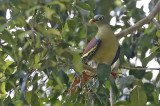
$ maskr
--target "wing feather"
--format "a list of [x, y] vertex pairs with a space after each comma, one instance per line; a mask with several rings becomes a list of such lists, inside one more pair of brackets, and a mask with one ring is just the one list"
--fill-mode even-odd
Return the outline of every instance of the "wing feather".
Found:
[[87, 63], [95, 53], [99, 47], [101, 43], [101, 41], [102, 40], [98, 39], [95, 38], [91, 40], [84, 51], [82, 56], [81, 59], [82, 57], [82, 62], [85, 63]]
[[113, 61], [111, 65], [115, 62], [116, 62], [119, 57], [120, 53], [120, 46], [119, 46], [116, 53], [115, 58], [114, 57]]

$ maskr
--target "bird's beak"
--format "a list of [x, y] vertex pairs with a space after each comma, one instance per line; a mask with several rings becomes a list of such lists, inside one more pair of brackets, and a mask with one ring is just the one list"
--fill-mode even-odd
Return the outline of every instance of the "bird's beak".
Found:
[[90, 18], [89, 23], [93, 23], [96, 22], [96, 19], [91, 19]]

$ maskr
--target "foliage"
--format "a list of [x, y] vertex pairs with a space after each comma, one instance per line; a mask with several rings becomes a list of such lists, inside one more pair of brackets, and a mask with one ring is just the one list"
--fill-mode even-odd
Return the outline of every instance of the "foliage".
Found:
[[[115, 24], [109, 23], [114, 31], [119, 30], [123, 30], [131, 26], [145, 16], [145, 12], [143, 11], [143, 7], [139, 8], [136, 8], [137, 0], [1, 0], [0, 3], [0, 75], [0, 105], [9, 105], [18, 106], [23, 105], [42, 106], [48, 104], [57, 106], [62, 105], [94, 105], [103, 105], [110, 104], [109, 99], [109, 95], [110, 85], [111, 85], [116, 96], [116, 105], [137, 105], [141, 106], [146, 105], [156, 106], [160, 105], [158, 98], [160, 89], [159, 90], [160, 72], [155, 80], [153, 77], [152, 73], [145, 70], [129, 70], [129, 76], [126, 76], [128, 71], [122, 69], [118, 71], [126, 72], [125, 75], [121, 74], [119, 76], [115, 81], [109, 73], [111, 72], [109, 65], [99, 64], [97, 70], [101, 70], [98, 73], [98, 79], [95, 77], [96, 83], [92, 80], [87, 84], [89, 92], [80, 88], [77, 92], [70, 97], [67, 94], [74, 76], [72, 72], [74, 70], [81, 75], [82, 66], [80, 56], [89, 41], [95, 36], [97, 29], [95, 25], [89, 25], [87, 21], [95, 15], [93, 14], [104, 14], [108, 19], [108, 23], [110, 19], [115, 19]], [[146, 67], [149, 62], [154, 59], [160, 65], [160, 32], [153, 23], [149, 23], [146, 27], [143, 27], [124, 38], [124, 39], [121, 45], [120, 64], [121, 66], [136, 67]], [[152, 0], [150, 3], [150, 11], [154, 6], [157, 1]], [[136, 60], [140, 61], [141, 64], [136, 65]], [[135, 61], [131, 63], [130, 59], [135, 59]], [[104, 72], [104, 68], [107, 68], [107, 73]], [[10, 16], [8, 19], [8, 12]]]

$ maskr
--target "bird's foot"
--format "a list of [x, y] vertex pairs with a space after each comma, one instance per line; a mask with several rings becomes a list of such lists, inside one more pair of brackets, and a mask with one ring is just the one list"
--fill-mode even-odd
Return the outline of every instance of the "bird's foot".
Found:
[[114, 79], [116, 79], [117, 75], [116, 73], [112, 72], [110, 73], [113, 75]]

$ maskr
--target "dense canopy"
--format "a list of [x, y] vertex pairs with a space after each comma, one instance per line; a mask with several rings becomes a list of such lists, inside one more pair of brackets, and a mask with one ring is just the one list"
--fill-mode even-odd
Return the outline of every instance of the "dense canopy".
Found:
[[[109, 105], [113, 104], [127, 106], [131, 105], [136, 106], [143, 106], [147, 105], [152, 106], [156, 106], [160, 105], [159, 97], [160, 91], [160, 21], [160, 17], [158, 13], [159, 9], [155, 12], [154, 20], [150, 20], [142, 26], [140, 28], [134, 27], [137, 30], [132, 30], [135, 24], [150, 14], [157, 3], [160, 8], [160, 0], [141, 0], [147, 2], [149, 6], [141, 4], [142, 2], [138, 0], [1, 0], [0, 3], [0, 105], [13, 106], [29, 105], [34, 106], [44, 106], [47, 104], [53, 106], [57, 106], [66, 105], [71, 106], [76, 105], [87, 106], [91, 105], [95, 106], [100, 105]], [[97, 14], [102, 14], [106, 16], [108, 20], [108, 23], [116, 35], [117, 34], [132, 26], [130, 32], [119, 40], [121, 51], [119, 59], [120, 61], [120, 65], [118, 71], [118, 78], [114, 79], [110, 74], [111, 70], [109, 65], [100, 63], [97, 68], [97, 76], [86, 84], [86, 89], [79, 88], [77, 92], [71, 96], [68, 93], [73, 80], [74, 71], [80, 75], [81, 75], [83, 69], [81, 61], [81, 56], [87, 44], [97, 33], [97, 28], [94, 24], [90, 24], [87, 22]], [[110, 99], [110, 92], [112, 92], [112, 100]], [[147, 14], [147, 8], [149, 12]]]

